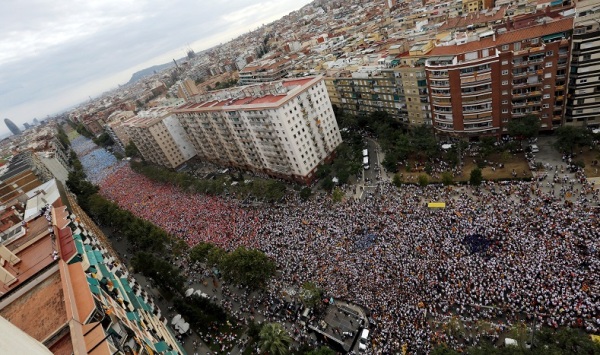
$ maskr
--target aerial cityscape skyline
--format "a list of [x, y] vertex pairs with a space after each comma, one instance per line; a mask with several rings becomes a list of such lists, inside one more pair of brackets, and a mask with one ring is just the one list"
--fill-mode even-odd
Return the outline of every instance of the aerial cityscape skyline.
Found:
[[[32, 83], [25, 78], [46, 69], [29, 92], [31, 108], [51, 110], [42, 100], [62, 101], [61, 90], [78, 90], [78, 96], [121, 75], [128, 83], [86, 98], [58, 114], [45, 114], [16, 125], [10, 115], [3, 116], [13, 135], [0, 141], [0, 331], [15, 337], [0, 343], [0, 353], [14, 353], [18, 343], [56, 354], [163, 354], [377, 355], [476, 354], [600, 354], [600, 64], [600, 0], [316, 0], [274, 21], [254, 26], [268, 13], [285, 13], [292, 4], [223, 0], [203, 5], [109, 0], [108, 4], [59, 4], [54, 8], [42, 0], [30, 13], [35, 22], [12, 25], [0, 45], [0, 67], [11, 81], [25, 72], [13, 51], [23, 44], [23, 57], [36, 58], [39, 48], [48, 65], [37, 67], [0, 99], [17, 101]], [[52, 93], [45, 79], [64, 76], [65, 86]], [[200, 32], [204, 39], [153, 55]], [[117, 71], [118, 66], [131, 67], [142, 62], [136, 72]], [[208, 48], [210, 43], [226, 33], [229, 40]], [[13, 4], [10, 11], [26, 11], [21, 5]], [[69, 57], [60, 59], [60, 46]]]
[[[127, 82], [136, 71], [184, 57], [188, 48], [200, 51], [228, 41], [243, 33], [253, 30], [305, 5], [310, 1], [260, 1], [239, 0], [205, 4], [183, 1], [166, 3], [149, 1], [145, 2], [106, 1], [95, 5], [78, 2], [61, 2], [39, 1], [34, 8], [25, 3], [0, 4], [0, 27], [4, 35], [0, 39], [0, 72], [4, 73], [0, 85], [0, 113], [20, 126], [36, 117], [40, 119], [55, 114]], [[0, 136], [8, 134], [9, 130], [4, 125], [0, 129]]]

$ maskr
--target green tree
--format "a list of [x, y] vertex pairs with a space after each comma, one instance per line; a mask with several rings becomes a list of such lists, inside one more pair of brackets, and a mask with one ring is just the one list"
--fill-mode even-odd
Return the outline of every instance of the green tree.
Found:
[[520, 141], [524, 139], [531, 138], [537, 136], [541, 127], [541, 122], [539, 118], [533, 115], [529, 115], [521, 118], [516, 118], [509, 121], [506, 126], [508, 134], [513, 137]]
[[131, 264], [136, 272], [140, 272], [147, 277], [150, 277], [154, 280], [158, 287], [166, 291], [181, 293], [184, 285], [185, 279], [180, 273], [178, 268], [177, 268], [170, 263], [153, 254], [143, 252], [139, 252], [131, 259]]
[[307, 201], [310, 197], [312, 195], [312, 191], [311, 188], [307, 187], [305, 187], [300, 190], [300, 197], [303, 201]]
[[592, 137], [590, 133], [587, 129], [583, 127], [565, 126], [561, 126], [555, 131], [555, 135], [557, 139], [554, 144], [554, 147], [558, 150], [562, 152], [569, 152], [572, 154], [576, 147], [590, 146], [592, 143]]
[[576, 329], [570, 328], [561, 328], [558, 332], [554, 332], [548, 329], [544, 329], [535, 333], [534, 342], [535, 349], [540, 349], [539, 354], [548, 346], [546, 354], [600, 354], [600, 344], [595, 342], [586, 334]]
[[430, 355], [458, 355], [460, 354], [456, 351], [447, 347], [447, 345], [443, 344], [436, 347], [431, 351]]
[[446, 171], [442, 173], [442, 183], [447, 186], [453, 184], [453, 179], [454, 181], [453, 175], [450, 171]]
[[422, 187], [426, 187], [429, 183], [429, 179], [426, 174], [422, 174], [418, 176], [418, 184]]
[[220, 263], [220, 267], [224, 277], [228, 280], [236, 284], [242, 285], [254, 289], [264, 287], [270, 278], [275, 274], [276, 266], [274, 262], [261, 251], [254, 249], [247, 249], [244, 247], [239, 247], [231, 253], [225, 255], [223, 259]]
[[94, 143], [100, 146], [105, 147], [110, 146], [114, 144], [114, 142], [108, 133], [104, 132], [101, 135], [96, 138], [93, 139]]
[[344, 194], [342, 190], [338, 187], [336, 187], [333, 191], [332, 196], [332, 200], [337, 203], [342, 201], [343, 199]]
[[480, 143], [481, 151], [481, 156], [485, 158], [487, 157], [491, 154], [496, 150], [496, 148], [494, 144], [496, 143], [496, 138], [492, 137], [483, 137], [481, 140], [481, 145]]
[[223, 324], [227, 318], [227, 314], [222, 307], [199, 295], [194, 294], [185, 298], [176, 298], [173, 303], [174, 306], [178, 313], [180, 313], [184, 319], [192, 325], [193, 329], [204, 331], [211, 331], [211, 325]]
[[328, 177], [321, 181], [321, 186], [324, 190], [329, 192], [332, 191], [335, 185], [331, 178], [329, 177]]
[[140, 154], [138, 149], [133, 141], [130, 141], [125, 148], [125, 155], [128, 157], [140, 157]]
[[292, 341], [292, 339], [285, 329], [279, 323], [267, 323], [262, 328], [260, 332], [260, 345], [261, 351], [268, 353], [270, 355], [282, 355], [289, 354], [289, 347]]
[[207, 260], [208, 256], [213, 249], [216, 248], [214, 244], [203, 242], [201, 242], [196, 245], [190, 249], [189, 255], [192, 262], [204, 262]]
[[470, 177], [470, 181], [471, 185], [476, 186], [478, 186], [482, 184], [483, 178], [481, 169], [477, 168], [475, 168], [471, 170]]
[[402, 183], [403, 183], [402, 178], [399, 173], [395, 173], [393, 177], [392, 182], [396, 187], [401, 187]]
[[227, 254], [225, 250], [216, 246], [210, 250], [207, 255], [206, 260], [207, 264], [211, 266], [215, 266], [219, 268], [221, 268], [221, 264], [225, 258]]
[[323, 290], [318, 287], [317, 285], [312, 282], [307, 282], [303, 284], [299, 294], [300, 299], [304, 306], [308, 308], [313, 308], [317, 306], [321, 300], [323, 294]]
[[248, 325], [247, 335], [251, 338], [257, 340], [255, 339], [259, 339], [260, 335], [260, 331], [262, 330], [263, 324], [257, 323], [253, 320], [252, 319]]
[[424, 125], [421, 125], [413, 128], [410, 132], [410, 139], [412, 152], [422, 159], [425, 158], [432, 158], [438, 155], [439, 151], [436, 139], [434, 134], [432, 128]]

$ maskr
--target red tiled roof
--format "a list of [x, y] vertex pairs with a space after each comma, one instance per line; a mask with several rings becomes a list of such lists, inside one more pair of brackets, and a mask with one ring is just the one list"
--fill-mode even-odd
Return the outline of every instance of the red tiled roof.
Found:
[[494, 47], [519, 41], [529, 38], [533, 38], [560, 32], [572, 29], [573, 23], [573, 17], [560, 20], [532, 27], [524, 28], [501, 34], [496, 35], [496, 40], [494, 41], [493, 37], [488, 37], [478, 41], [472, 41], [462, 45], [440, 46], [433, 48], [429, 54], [430, 56], [443, 55], [452, 55], [462, 53], [471, 52], [480, 49]]
[[446, 23], [439, 28], [440, 31], [451, 29], [458, 27], [465, 27], [469, 25], [481, 24], [482, 23], [494, 22], [503, 18], [505, 14], [506, 7], [502, 7], [491, 16], [489, 11], [485, 14], [477, 14], [473, 13], [468, 15], [464, 17], [461, 16], [447, 19]]
[[59, 234], [58, 236], [59, 240], [60, 252], [61, 259], [67, 262], [76, 254], [76, 250], [75, 243], [72, 236], [72, 230], [68, 227], [59, 230]]
[[272, 95], [265, 95], [267, 96], [260, 97], [253, 100], [248, 104], [252, 104], [269, 103], [275, 103], [287, 96], [285, 95], [276, 95], [278, 96]]
[[285, 87], [299, 85], [304, 85], [314, 79], [315, 78], [312, 77], [308, 78], [304, 78], [292, 80], [283, 81], [282, 85]]

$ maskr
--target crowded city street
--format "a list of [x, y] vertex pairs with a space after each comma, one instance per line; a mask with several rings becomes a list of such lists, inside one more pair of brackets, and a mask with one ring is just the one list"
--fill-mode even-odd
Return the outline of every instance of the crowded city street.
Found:
[[[576, 327], [591, 333], [600, 330], [598, 279], [598, 190], [588, 182], [582, 172], [568, 173], [564, 162], [548, 169], [549, 180], [541, 181], [484, 182], [481, 187], [461, 186], [428, 186], [404, 185], [398, 188], [385, 179], [376, 181], [376, 193], [361, 200], [349, 197], [335, 204], [329, 196], [320, 194], [305, 202], [294, 196], [279, 204], [243, 206], [235, 199], [184, 192], [171, 185], [157, 183], [132, 171], [128, 165], [114, 166], [99, 182], [103, 196], [187, 242], [191, 247], [199, 242], [213, 243], [228, 250], [241, 246], [260, 249], [277, 262], [281, 274], [268, 285], [266, 298], [257, 299], [242, 293], [244, 307], [228, 307], [242, 322], [250, 320], [250, 311], [280, 299], [291, 289], [297, 289], [306, 282], [314, 282], [332, 297], [361, 305], [373, 321], [371, 353], [385, 354], [397, 351], [406, 343], [411, 351], [425, 352], [441, 342], [458, 349], [477, 343], [484, 338], [496, 341], [507, 331], [522, 321], [552, 328], [565, 326]], [[199, 284], [211, 271], [199, 269], [182, 260], [178, 265], [190, 279], [190, 283]], [[458, 318], [466, 330], [461, 339], [444, 330], [450, 318]], [[427, 203], [433, 201], [446, 202], [444, 209], [429, 209]], [[274, 319], [268, 308], [262, 311], [264, 319]], [[480, 327], [484, 321], [490, 327]]]

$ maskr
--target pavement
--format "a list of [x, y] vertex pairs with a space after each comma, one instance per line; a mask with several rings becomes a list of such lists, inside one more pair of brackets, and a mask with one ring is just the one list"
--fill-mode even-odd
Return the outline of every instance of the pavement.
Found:
[[59, 162], [57, 158], [53, 157], [53, 158], [40, 157], [40, 159], [46, 166], [54, 176], [58, 180], [65, 184], [68, 178], [68, 172], [64, 166]]

